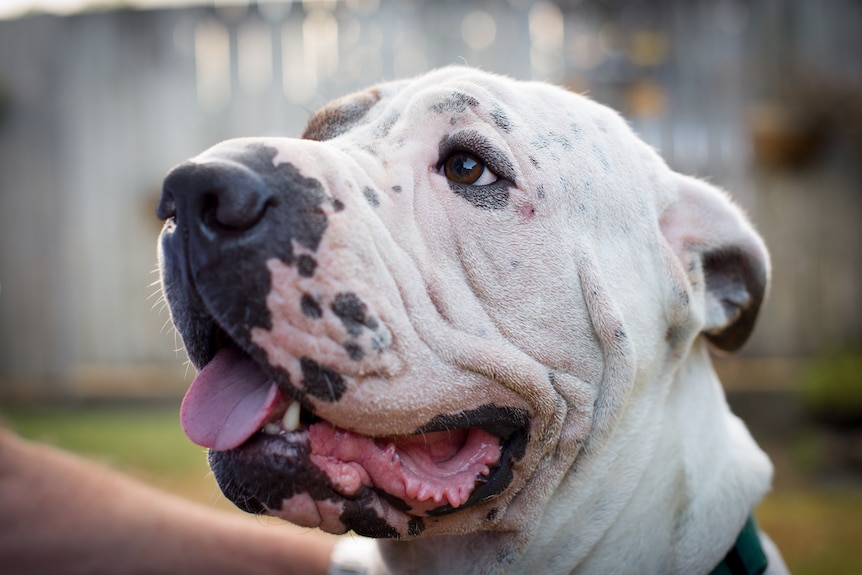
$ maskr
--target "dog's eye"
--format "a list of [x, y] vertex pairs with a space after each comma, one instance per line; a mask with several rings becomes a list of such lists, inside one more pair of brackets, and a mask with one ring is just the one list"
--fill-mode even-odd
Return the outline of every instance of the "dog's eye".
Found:
[[474, 156], [465, 152], [456, 152], [448, 157], [444, 162], [442, 166], [444, 174], [449, 180], [457, 184], [468, 185], [482, 186], [491, 184], [497, 181], [497, 176], [490, 170], [478, 159]]

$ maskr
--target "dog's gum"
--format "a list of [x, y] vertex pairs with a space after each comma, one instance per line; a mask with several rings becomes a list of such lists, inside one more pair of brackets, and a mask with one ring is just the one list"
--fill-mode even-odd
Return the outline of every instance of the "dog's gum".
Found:
[[405, 501], [416, 512], [421, 514], [446, 502], [453, 508], [459, 507], [467, 501], [480, 477], [488, 475], [490, 465], [500, 461], [500, 439], [479, 429], [464, 429], [377, 440], [333, 427], [327, 423], [321, 422], [308, 427], [312, 450], [311, 460], [328, 476], [336, 491], [346, 496], [352, 496], [363, 486], [374, 487]]

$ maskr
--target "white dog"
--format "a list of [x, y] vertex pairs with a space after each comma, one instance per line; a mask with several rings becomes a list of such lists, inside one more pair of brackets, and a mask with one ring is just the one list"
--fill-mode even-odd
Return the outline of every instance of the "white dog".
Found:
[[312, 117], [302, 139], [253, 138], [223, 142], [174, 169], [166, 179], [159, 215], [166, 220], [159, 247], [164, 291], [192, 362], [200, 371], [184, 401], [181, 419], [191, 440], [210, 448], [210, 464], [225, 494], [242, 508], [335, 533], [353, 531], [379, 540], [364, 560], [375, 573], [614, 573], [661, 574], [760, 573], [768, 553], [770, 574], [785, 571], [780, 558], [747, 520], [770, 484], [771, 464], [729, 408], [710, 362], [709, 347], [734, 351], [747, 340], [767, 287], [770, 265], [762, 240], [724, 193], [701, 181], [674, 173], [614, 112], [579, 95], [541, 83], [524, 83], [466, 68], [446, 68], [412, 80], [381, 85], [333, 102]]

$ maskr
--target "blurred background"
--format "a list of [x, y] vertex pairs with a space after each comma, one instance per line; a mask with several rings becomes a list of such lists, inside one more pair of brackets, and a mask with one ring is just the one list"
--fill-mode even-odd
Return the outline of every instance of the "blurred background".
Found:
[[207, 472], [203, 454], [182, 437], [176, 417], [180, 397], [193, 376], [157, 295], [155, 243], [160, 226], [154, 215], [163, 176], [171, 166], [224, 138], [252, 135], [298, 135], [311, 112], [330, 99], [375, 82], [418, 74], [437, 66], [463, 63], [520, 78], [547, 80], [584, 93], [623, 112], [644, 139], [659, 150], [675, 170], [702, 176], [727, 189], [755, 220], [773, 254], [774, 286], [754, 337], [741, 355], [716, 360], [731, 403], [776, 462], [775, 490], [756, 512], [796, 573], [862, 573], [862, 179], [862, 3], [855, 0], [574, 0], [553, 2], [530, 0], [320, 0], [314, 1], [0, 0], [0, 413], [5, 424], [26, 435], [84, 453], [171, 490], [225, 509]]

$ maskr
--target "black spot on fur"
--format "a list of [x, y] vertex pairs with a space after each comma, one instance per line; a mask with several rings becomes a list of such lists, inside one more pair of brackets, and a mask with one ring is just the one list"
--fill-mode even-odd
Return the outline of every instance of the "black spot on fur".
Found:
[[546, 150], [550, 146], [550, 142], [548, 138], [542, 134], [538, 134], [535, 138], [531, 143], [534, 148], [541, 150]]
[[499, 512], [497, 508], [492, 508], [486, 515], [485, 519], [490, 522], [495, 520]]
[[475, 107], [479, 105], [479, 101], [475, 98], [461, 92], [456, 91], [433, 104], [430, 109], [436, 113], [440, 114], [449, 113], [461, 113], [465, 112], [468, 106]]
[[396, 185], [391, 188], [394, 193], [400, 193], [402, 192], [402, 188], [400, 185]]
[[364, 326], [372, 330], [376, 330], [379, 325], [377, 321], [372, 317], [367, 316], [367, 307], [355, 293], [341, 293], [336, 295], [331, 308], [334, 313], [341, 319], [343, 324], [349, 335], [357, 338], [361, 333]]
[[380, 200], [376, 192], [373, 188], [369, 187], [365, 187], [363, 190], [363, 194], [370, 205], [375, 208], [380, 206]]
[[387, 348], [391, 341], [387, 338], [376, 333], [371, 340], [371, 346], [372, 350], [377, 351], [381, 351]]
[[400, 538], [400, 534], [381, 517], [377, 513], [366, 500], [346, 500], [344, 503], [344, 509], [339, 517], [341, 521], [357, 534], [365, 537], [378, 538], [396, 539]]
[[681, 307], [688, 307], [690, 303], [690, 297], [688, 292], [684, 286], [675, 285], [674, 292], [677, 297], [679, 303]]
[[592, 146], [592, 152], [595, 157], [601, 165], [604, 171], [608, 172], [611, 171], [611, 164], [607, 156], [604, 152], [595, 142]]
[[345, 206], [342, 201], [341, 201], [337, 199], [333, 199], [332, 201], [332, 205], [335, 212], [340, 212], [344, 210]]
[[304, 315], [312, 319], [318, 319], [322, 317], [322, 311], [320, 306], [314, 298], [308, 294], [303, 294], [300, 303], [301, 310]]
[[379, 122], [375, 130], [375, 135], [378, 139], [382, 138], [386, 136], [390, 133], [391, 129], [397, 122], [400, 117], [400, 113], [395, 113], [388, 116]]
[[297, 270], [300, 276], [309, 278], [313, 276], [317, 266], [316, 260], [312, 257], [306, 254], [303, 254], [297, 257]]
[[573, 123], [571, 126], [571, 131], [573, 135], [574, 135], [576, 139], [580, 139], [583, 135], [583, 130], [579, 124]]
[[563, 134], [552, 131], [549, 134], [550, 139], [561, 147], [564, 151], [572, 151], [573, 147], [568, 137]]
[[545, 134], [538, 134], [531, 143], [536, 149], [543, 150], [551, 150], [551, 157], [559, 161], [559, 156], [556, 151], [561, 150], [564, 154], [573, 150], [573, 145], [567, 136], [561, 133], [552, 130]]
[[364, 357], [364, 352], [361, 347], [357, 344], [353, 342], [347, 342], [343, 344], [343, 347], [348, 354], [351, 359], [355, 361], [361, 361]]
[[331, 139], [343, 134], [360, 122], [368, 112], [380, 99], [379, 90], [373, 89], [343, 97], [323, 107], [310, 118], [301, 137], [305, 139], [323, 141]]
[[491, 116], [497, 126], [498, 127], [507, 133], [511, 131], [512, 125], [506, 113], [502, 108], [498, 107], [494, 107], [491, 111]]
[[419, 517], [411, 518], [408, 524], [408, 535], [412, 537], [417, 537], [421, 535], [425, 528], [424, 520]]
[[509, 183], [504, 180], [499, 180], [492, 184], [481, 186], [468, 186], [449, 181], [451, 190], [478, 208], [487, 209], [502, 209], [508, 206], [510, 194], [509, 191]]
[[324, 401], [333, 402], [337, 401], [342, 397], [346, 390], [347, 386], [340, 374], [328, 368], [324, 367], [307, 357], [300, 358], [300, 364], [303, 375], [302, 386], [305, 391], [314, 397]]
[[514, 550], [508, 549], [502, 549], [498, 551], [496, 559], [499, 564], [504, 565], [510, 565], [514, 563], [518, 556], [518, 554]]

